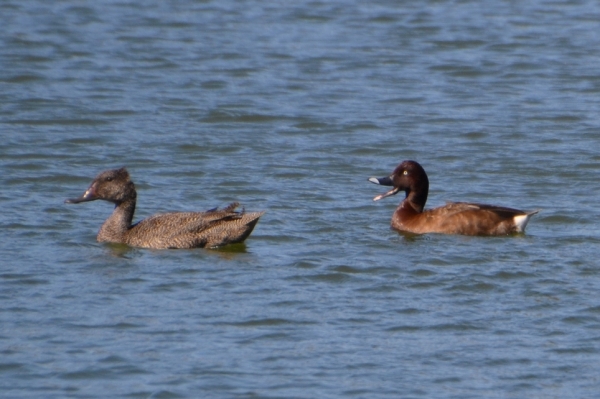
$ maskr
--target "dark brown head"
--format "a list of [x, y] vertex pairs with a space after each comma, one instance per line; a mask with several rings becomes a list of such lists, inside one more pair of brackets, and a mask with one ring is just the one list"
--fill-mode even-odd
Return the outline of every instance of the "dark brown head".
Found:
[[402, 191], [406, 192], [406, 197], [411, 204], [418, 212], [422, 212], [427, 199], [429, 184], [428, 178], [425, 171], [420, 164], [415, 161], [407, 160], [400, 163], [390, 176], [379, 178], [372, 177], [368, 180], [373, 183], [388, 186], [393, 186], [393, 189], [385, 193], [375, 197], [374, 202]]
[[93, 180], [90, 186], [87, 190], [81, 197], [72, 199], [67, 199], [65, 203], [78, 203], [92, 201], [100, 199], [114, 203], [118, 205], [128, 200], [136, 200], [136, 191], [133, 183], [130, 179], [128, 172], [124, 167], [119, 169], [108, 170], [101, 173]]

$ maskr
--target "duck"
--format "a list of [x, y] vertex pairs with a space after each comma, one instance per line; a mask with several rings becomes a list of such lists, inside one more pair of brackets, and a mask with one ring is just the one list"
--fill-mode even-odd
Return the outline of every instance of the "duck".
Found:
[[132, 225], [136, 205], [137, 193], [127, 169], [123, 168], [107, 170], [98, 174], [81, 197], [64, 200], [67, 204], [75, 204], [98, 200], [108, 201], [115, 205], [113, 213], [102, 225], [97, 235], [97, 242], [107, 243], [124, 244], [134, 247], [158, 249], [185, 249], [206, 247], [210, 248], [243, 242], [251, 233], [264, 212], [254, 212], [234, 211], [240, 204], [235, 202], [222, 209], [215, 208], [204, 212], [173, 212], [153, 215]]
[[377, 201], [404, 191], [406, 196], [394, 212], [391, 222], [391, 228], [401, 233], [424, 234], [435, 233], [474, 236], [499, 236], [523, 233], [531, 217], [539, 212], [539, 210], [528, 212], [506, 207], [476, 203], [460, 202], [450, 202], [443, 206], [428, 210], [424, 210], [428, 195], [429, 185], [428, 177], [424, 169], [417, 161], [406, 160], [401, 162], [389, 176], [381, 178], [372, 177], [367, 180], [376, 184], [393, 187], [390, 191], [376, 196], [372, 200]]

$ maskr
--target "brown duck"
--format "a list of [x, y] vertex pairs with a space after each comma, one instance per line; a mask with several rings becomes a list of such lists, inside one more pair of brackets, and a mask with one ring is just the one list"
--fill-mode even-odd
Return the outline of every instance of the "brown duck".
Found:
[[101, 199], [116, 204], [113, 213], [104, 223], [99, 230], [97, 237], [98, 242], [121, 243], [136, 247], [161, 249], [178, 248], [215, 247], [244, 241], [251, 233], [263, 212], [257, 212], [247, 213], [234, 211], [239, 204], [233, 203], [221, 210], [215, 209], [204, 212], [177, 212], [154, 215], [137, 223], [132, 225], [132, 221], [135, 210], [137, 193], [128, 173], [125, 168], [103, 171], [92, 182], [89, 188], [81, 197], [73, 199], [66, 199], [65, 203], [79, 203]]
[[405, 192], [406, 196], [396, 210], [392, 218], [391, 226], [394, 230], [417, 234], [436, 233], [451, 234], [496, 236], [517, 233], [523, 233], [530, 218], [540, 211], [525, 212], [520, 210], [498, 206], [463, 202], [449, 203], [444, 206], [428, 210], [424, 210], [428, 194], [429, 182], [425, 171], [420, 164], [414, 161], [406, 160], [401, 163], [389, 177], [379, 178], [368, 178], [372, 183], [394, 187], [391, 191], [374, 197], [374, 201], [396, 194], [401, 191]]

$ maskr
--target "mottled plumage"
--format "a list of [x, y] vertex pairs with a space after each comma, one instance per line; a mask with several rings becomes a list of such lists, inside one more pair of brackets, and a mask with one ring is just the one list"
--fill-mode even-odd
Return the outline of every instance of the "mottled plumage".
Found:
[[115, 207], [112, 214], [101, 227], [97, 236], [98, 242], [122, 243], [136, 247], [162, 249], [173, 248], [215, 247], [244, 241], [251, 233], [263, 212], [256, 212], [248, 213], [234, 211], [239, 203], [233, 203], [221, 210], [215, 209], [204, 212], [175, 212], [155, 215], [132, 225], [133, 216], [135, 211], [137, 193], [126, 168], [103, 171], [95, 178], [86, 192], [79, 198], [66, 200], [67, 203], [78, 203], [101, 199], [114, 203]]
[[444, 206], [428, 210], [424, 210], [428, 194], [429, 183], [427, 175], [421, 165], [414, 161], [403, 161], [389, 177], [379, 178], [372, 178], [368, 180], [374, 183], [394, 187], [389, 192], [376, 196], [374, 201], [396, 194], [401, 191], [406, 192], [406, 197], [400, 204], [392, 217], [391, 226], [395, 230], [417, 234], [434, 233], [472, 235], [505, 235], [524, 232], [526, 226], [531, 216], [539, 211], [527, 212], [510, 208], [482, 204], [461, 202], [449, 203]]

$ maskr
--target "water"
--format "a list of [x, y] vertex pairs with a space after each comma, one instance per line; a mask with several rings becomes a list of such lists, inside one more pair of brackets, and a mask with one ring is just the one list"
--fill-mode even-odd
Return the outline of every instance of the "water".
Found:
[[[0, 309], [0, 396], [8, 398], [200, 398], [399, 398], [593, 398], [599, 390], [600, 324], [599, 210], [600, 5], [592, 1], [476, 2], [472, 1], [364, 2], [109, 1], [99, 2], [10, 0], [0, 3], [0, 124], [1, 128]], [[96, 231], [112, 209], [108, 203], [63, 204], [64, 199], [81, 194], [100, 170], [126, 165], [138, 189], [138, 220], [159, 211], [208, 209], [238, 200], [249, 210], [267, 210], [246, 244], [221, 250], [143, 250], [95, 243]], [[451, 200], [479, 201], [543, 212], [531, 219], [526, 236], [507, 238], [436, 236], [405, 238], [388, 229], [399, 196], [373, 204], [372, 200], [383, 188], [367, 183], [367, 177], [387, 175], [403, 158], [420, 160], [431, 178], [429, 208]]]

